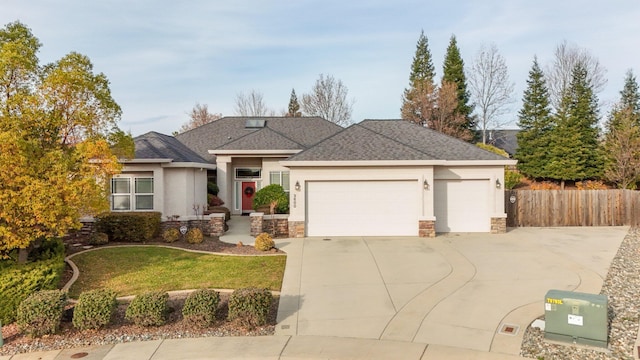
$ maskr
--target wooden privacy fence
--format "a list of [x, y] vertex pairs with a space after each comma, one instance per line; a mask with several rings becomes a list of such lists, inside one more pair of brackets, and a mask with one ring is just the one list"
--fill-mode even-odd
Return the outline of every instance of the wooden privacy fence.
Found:
[[506, 190], [505, 195], [505, 210], [507, 214], [507, 227], [514, 227], [579, 226], [618, 226], [625, 225], [640, 226], [640, 192], [629, 190]]

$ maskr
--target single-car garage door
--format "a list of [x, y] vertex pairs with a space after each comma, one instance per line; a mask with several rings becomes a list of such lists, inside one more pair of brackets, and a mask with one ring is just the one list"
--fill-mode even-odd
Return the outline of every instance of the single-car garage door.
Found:
[[434, 193], [435, 212], [436, 220], [436, 232], [489, 232], [491, 227], [489, 211], [489, 195], [490, 189], [488, 180], [435, 180]]
[[323, 182], [308, 182], [306, 187], [307, 191], [306, 205], [307, 209], [307, 236], [418, 236], [418, 217], [420, 200], [419, 185], [417, 181], [345, 181]]

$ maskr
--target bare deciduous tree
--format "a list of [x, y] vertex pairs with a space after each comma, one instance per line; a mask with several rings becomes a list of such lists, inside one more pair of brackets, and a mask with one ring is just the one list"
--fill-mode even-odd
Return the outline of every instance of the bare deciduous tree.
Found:
[[444, 81], [439, 88], [427, 82], [418, 84], [407, 92], [406, 96], [411, 98], [413, 101], [405, 101], [401, 110], [403, 119], [408, 120], [451, 136], [467, 141], [473, 138], [471, 131], [465, 127], [466, 119], [462, 114], [456, 112], [458, 102], [457, 95], [457, 85], [452, 82]]
[[347, 100], [348, 89], [340, 80], [336, 80], [333, 76], [321, 74], [309, 93], [303, 95], [301, 104], [303, 112], [307, 115], [312, 116], [318, 116], [342, 126], [346, 126], [351, 124], [351, 117], [354, 100]]
[[587, 79], [589, 84], [593, 90], [594, 94], [600, 93], [604, 88], [607, 82], [606, 75], [606, 69], [599, 63], [598, 59], [591, 55], [586, 49], [570, 44], [565, 40], [557, 46], [555, 50], [553, 63], [547, 67], [545, 74], [549, 90], [551, 103], [554, 108], [558, 109], [561, 103], [562, 99], [570, 84], [575, 66], [581, 63], [587, 71]]
[[265, 104], [263, 98], [263, 94], [256, 90], [252, 90], [247, 94], [241, 92], [236, 95], [235, 104], [235, 113], [240, 116], [244, 116], [248, 117], [255, 116], [267, 116], [274, 115], [274, 111], [269, 109]]
[[503, 126], [506, 122], [501, 122], [499, 117], [508, 111], [508, 105], [513, 102], [514, 83], [510, 82], [506, 63], [503, 57], [499, 54], [495, 43], [488, 46], [482, 45], [473, 63], [469, 78], [472, 98], [479, 112], [483, 144], [486, 144], [488, 126], [492, 126], [496, 128]]
[[210, 113], [207, 104], [202, 104], [196, 103], [193, 108], [188, 114], [191, 119], [180, 127], [179, 134], [214, 121], [220, 119], [223, 115], [220, 113]]

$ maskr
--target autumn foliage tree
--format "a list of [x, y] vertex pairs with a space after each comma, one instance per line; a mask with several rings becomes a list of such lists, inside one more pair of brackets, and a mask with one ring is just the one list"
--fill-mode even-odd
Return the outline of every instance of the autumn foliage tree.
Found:
[[456, 111], [458, 105], [457, 92], [457, 85], [450, 82], [444, 81], [439, 88], [429, 82], [420, 83], [405, 93], [405, 96], [410, 97], [412, 101], [404, 101], [401, 111], [402, 118], [407, 120], [443, 133], [469, 142], [473, 137], [472, 132], [464, 126], [467, 121], [464, 115]]
[[[108, 178], [119, 170], [119, 164], [112, 151], [111, 135], [118, 132], [117, 123], [122, 112], [111, 96], [108, 79], [103, 73], [94, 74], [92, 64], [86, 56], [73, 52], [51, 64], [40, 66], [37, 56], [40, 43], [27, 26], [15, 21], [0, 29], [0, 129], [0, 202], [0, 257], [7, 256], [12, 249], [24, 250], [42, 239], [64, 235], [69, 230], [80, 226], [79, 217], [108, 209], [107, 190]], [[127, 135], [120, 132], [118, 143]]]

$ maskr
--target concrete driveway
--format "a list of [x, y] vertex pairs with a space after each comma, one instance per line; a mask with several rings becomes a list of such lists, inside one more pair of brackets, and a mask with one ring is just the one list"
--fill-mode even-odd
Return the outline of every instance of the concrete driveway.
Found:
[[599, 292], [610, 263], [627, 231], [627, 227], [572, 228], [518, 228], [501, 235], [481, 234], [447, 234], [432, 239], [416, 238], [313, 238], [280, 240], [277, 245], [288, 253], [278, 316], [277, 335], [308, 335], [404, 341], [518, 355], [524, 329], [537, 317], [544, 313], [543, 299], [548, 290], [555, 289], [594, 293]]

